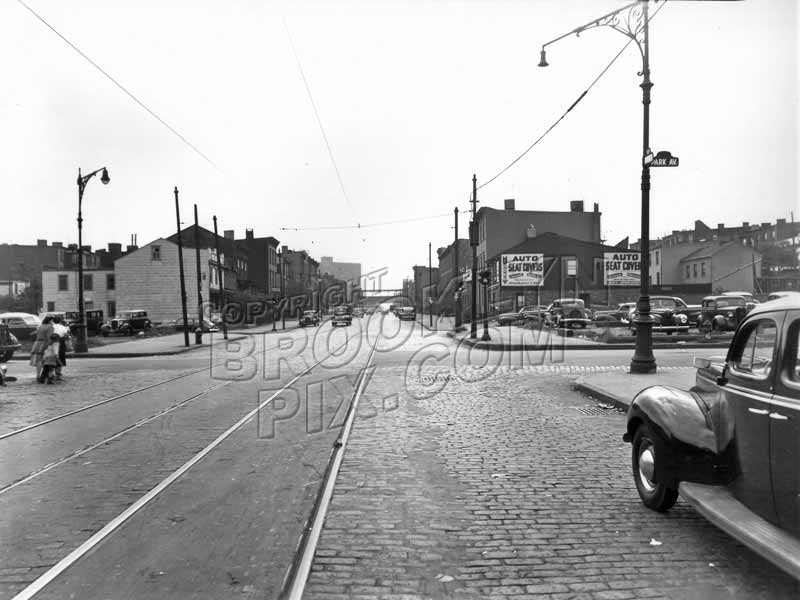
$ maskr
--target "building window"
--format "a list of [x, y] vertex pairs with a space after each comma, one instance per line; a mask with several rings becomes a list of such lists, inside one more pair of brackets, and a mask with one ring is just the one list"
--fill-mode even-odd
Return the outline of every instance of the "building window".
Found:
[[691, 270], [690, 272], [690, 270], [691, 268], [689, 264], [687, 264], [686, 267], [686, 272], [685, 276], [688, 280], [690, 277]]
[[116, 302], [114, 301], [108, 301], [107, 304], [108, 317], [111, 318], [115, 317], [116, 313]]
[[93, 290], [93, 275], [91, 274], [84, 274], [84, 285], [83, 283], [84, 290], [91, 291]]
[[659, 265], [659, 256], [660, 252], [657, 250], [655, 253], [655, 265]]
[[68, 276], [65, 274], [58, 274], [58, 291], [68, 291]]
[[155, 246], [151, 246], [151, 260], [156, 261], [161, 261], [160, 246], [156, 245]]
[[660, 279], [660, 272], [656, 272], [656, 285], [660, 285], [661, 284]]
[[701, 264], [701, 276], [704, 277], [706, 276], [706, 264], [707, 263], [703, 262]]
[[110, 274], [106, 274], [106, 289], [109, 290], [115, 290], [115, 274], [109, 273]]
[[55, 302], [51, 301], [48, 301], [47, 304], [47, 311], [50, 312], [54, 312], [55, 310]]
[[693, 266], [693, 278], [697, 278], [698, 274], [697, 263], [695, 263], [691, 266]]

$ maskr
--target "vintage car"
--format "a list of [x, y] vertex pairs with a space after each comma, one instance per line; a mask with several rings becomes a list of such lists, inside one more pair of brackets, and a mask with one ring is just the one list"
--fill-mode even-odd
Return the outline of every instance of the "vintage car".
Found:
[[[215, 333], [219, 331], [218, 326], [209, 319], [203, 318], [201, 325], [201, 333]], [[166, 325], [178, 332], [182, 332], [184, 329], [183, 318], [168, 322]], [[194, 333], [197, 329], [197, 319], [192, 317], [187, 317], [187, 324], [189, 332]]]
[[[103, 310], [85, 310], [85, 320], [87, 333], [96, 335], [101, 333], [102, 326], [104, 323], [104, 315]], [[79, 311], [67, 311], [62, 314], [64, 319], [64, 323], [68, 326], [74, 336], [77, 332]], [[49, 314], [56, 314], [54, 313], [46, 313]]]
[[151, 329], [152, 325], [147, 315], [147, 312], [143, 310], [123, 310], [114, 318], [102, 325], [101, 332], [104, 337], [115, 334], [122, 335], [131, 335]]
[[21, 345], [15, 335], [10, 331], [8, 326], [0, 322], [0, 364], [11, 360], [15, 351], [21, 347]]
[[613, 324], [627, 324], [630, 314], [635, 310], [636, 302], [624, 302], [618, 304], [615, 310], [594, 310], [592, 319], [597, 326], [605, 326]]
[[780, 291], [774, 292], [769, 294], [766, 301], [774, 300], [785, 297], [791, 297], [793, 296], [800, 297], [800, 291]]
[[752, 293], [748, 292], [740, 292], [732, 291], [730, 292], [723, 292], [722, 295], [727, 296], [737, 296], [741, 297], [745, 299], [746, 306], [748, 311], [753, 309], [757, 305], [761, 303], [756, 299]]
[[[666, 296], [650, 296], [651, 315], [653, 319], [652, 331], [670, 334], [678, 332], [684, 333], [688, 331], [691, 323], [697, 318], [693, 308], [686, 304], [681, 298]], [[635, 321], [637, 314], [635, 305], [629, 316], [630, 325], [632, 332], [636, 333], [637, 325]]]
[[29, 313], [11, 312], [6, 313], [0, 313], [0, 324], [7, 325], [9, 332], [13, 334], [18, 340], [31, 340], [35, 337], [36, 331], [41, 323], [41, 319], [37, 316]]
[[349, 326], [352, 322], [352, 315], [348, 306], [341, 306], [334, 309], [333, 314], [331, 321], [333, 327], [340, 325]]
[[748, 311], [745, 298], [740, 296], [722, 295], [720, 296], [709, 296], [703, 299], [702, 304], [702, 311], [700, 317], [700, 327], [701, 331], [709, 332], [714, 331], [730, 331], [735, 330]]
[[544, 321], [544, 313], [548, 307], [539, 305], [527, 305], [522, 307], [517, 311], [507, 312], [498, 314], [494, 318], [499, 325], [521, 324], [528, 320], [535, 320]]
[[591, 324], [592, 320], [591, 313], [585, 307], [584, 300], [575, 298], [561, 298], [554, 301], [545, 309], [544, 314], [545, 324], [552, 327], [561, 328], [585, 328]]
[[300, 318], [298, 323], [299, 327], [314, 326], [319, 326], [321, 320], [318, 312], [314, 310], [308, 310], [303, 312]]
[[725, 357], [695, 358], [696, 384], [688, 391], [668, 386], [655, 386], [642, 390], [633, 400], [627, 412], [627, 429], [622, 439], [632, 443], [632, 475], [641, 500], [649, 509], [668, 511], [679, 495], [718, 527], [800, 580], [800, 395], [800, 297], [788, 297], [759, 305], [740, 322]]
[[414, 307], [408, 306], [404, 306], [396, 309], [396, 313], [397, 317], [401, 320], [405, 320], [416, 321], [416, 311]]

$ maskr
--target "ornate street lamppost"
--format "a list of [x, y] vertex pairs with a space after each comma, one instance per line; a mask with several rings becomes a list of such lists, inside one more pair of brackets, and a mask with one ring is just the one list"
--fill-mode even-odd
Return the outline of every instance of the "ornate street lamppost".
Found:
[[88, 352], [86, 324], [84, 310], [83, 254], [82, 241], [82, 199], [85, 188], [89, 180], [98, 173], [101, 173], [101, 182], [107, 185], [110, 181], [107, 169], [104, 167], [86, 175], [82, 175], [80, 168], [77, 180], [79, 207], [77, 220], [78, 226], [78, 309], [77, 338], [74, 352], [83, 353]]
[[641, 87], [643, 95], [643, 138], [641, 168], [641, 219], [640, 270], [640, 296], [637, 306], [637, 331], [634, 355], [631, 360], [630, 371], [634, 373], [654, 373], [657, 367], [652, 348], [652, 319], [649, 295], [649, 225], [650, 167], [646, 158], [649, 154], [649, 116], [650, 92], [653, 85], [650, 79], [649, 54], [648, 0], [637, 0], [554, 39], [544, 44], [541, 51], [539, 67], [549, 66], [546, 60], [545, 47], [572, 34], [578, 35], [582, 32], [595, 27], [608, 26], [622, 33], [634, 41], [639, 49], [643, 62]]

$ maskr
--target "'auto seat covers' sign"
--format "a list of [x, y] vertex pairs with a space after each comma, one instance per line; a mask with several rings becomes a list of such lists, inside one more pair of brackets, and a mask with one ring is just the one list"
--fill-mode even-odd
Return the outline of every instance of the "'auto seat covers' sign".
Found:
[[604, 285], [609, 286], [640, 286], [640, 252], [604, 252]]
[[538, 286], [542, 285], [544, 269], [543, 268], [544, 259], [543, 254], [501, 254], [500, 281], [501, 286]]

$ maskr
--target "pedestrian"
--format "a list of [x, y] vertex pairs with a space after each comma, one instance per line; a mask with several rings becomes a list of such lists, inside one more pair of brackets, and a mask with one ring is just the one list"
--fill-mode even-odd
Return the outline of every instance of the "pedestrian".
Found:
[[53, 316], [53, 325], [54, 333], [59, 337], [58, 344], [58, 354], [59, 364], [55, 370], [55, 380], [62, 380], [62, 367], [66, 366], [66, 353], [71, 343], [71, 333], [69, 327], [64, 324], [63, 319], [60, 315]]
[[43, 320], [41, 324], [37, 329], [35, 336], [35, 340], [31, 350], [30, 365], [36, 368], [36, 379], [41, 383], [45, 382], [41, 378], [43, 367], [43, 355], [46, 348], [50, 345], [52, 336], [54, 332], [51, 316], [46, 316]]
[[50, 343], [46, 346], [42, 355], [42, 371], [38, 381], [41, 383], [53, 384], [55, 380], [57, 370], [60, 368], [61, 364], [58, 357], [60, 341], [61, 337], [54, 332], [51, 336]]

